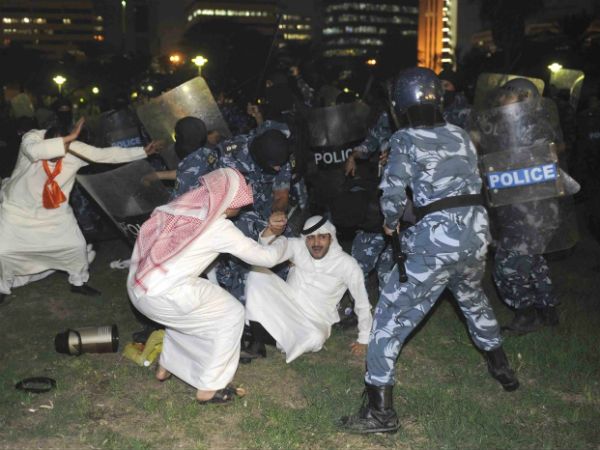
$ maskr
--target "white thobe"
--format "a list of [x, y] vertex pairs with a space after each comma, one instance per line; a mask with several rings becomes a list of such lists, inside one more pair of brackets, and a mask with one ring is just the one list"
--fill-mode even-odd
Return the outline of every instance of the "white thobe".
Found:
[[[66, 154], [62, 138], [44, 139], [45, 130], [32, 130], [23, 136], [17, 163], [11, 177], [3, 183], [0, 195], [0, 293], [9, 294], [12, 287], [40, 278], [40, 274], [52, 269], [66, 271], [69, 275], [69, 282], [74, 285], [81, 285], [89, 279], [86, 243], [67, 200], [56, 209], [45, 209], [42, 202], [43, 187], [48, 178], [43, 168], [43, 160], [63, 157], [62, 171], [55, 179], [67, 199], [72, 189], [77, 171], [89, 163], [70, 153]], [[101, 149], [77, 141], [70, 143], [70, 149], [90, 161], [102, 163], [123, 163], [147, 157], [142, 147], [130, 148], [109, 147]], [[56, 166], [49, 161], [50, 171]]]
[[[358, 343], [367, 344], [372, 322], [370, 306], [362, 272], [356, 260], [341, 250], [336, 242], [337, 249], [331, 250], [321, 259], [314, 259], [307, 248], [304, 237], [288, 239], [288, 250], [279, 262], [289, 260], [293, 264], [285, 281], [267, 269], [253, 268], [248, 276], [246, 286], [246, 319], [261, 323], [276, 341], [278, 346], [286, 355], [286, 362], [290, 363], [303, 353], [319, 351], [330, 335], [332, 325], [340, 320], [337, 305], [347, 289], [355, 300], [355, 311], [358, 317]], [[259, 241], [266, 241], [261, 236]]]
[[127, 283], [129, 295], [134, 306], [150, 319], [165, 325], [166, 329], [160, 361], [161, 366], [182, 380], [200, 390], [216, 390], [224, 388], [233, 378], [239, 362], [241, 338], [244, 325], [244, 308], [235, 298], [218, 285], [199, 277], [221, 253], [229, 253], [250, 264], [270, 267], [279, 261], [287, 246], [285, 237], [270, 246], [263, 246], [247, 237], [222, 215], [211, 224], [181, 252], [144, 278], [145, 291], [134, 283], [134, 276], [139, 263], [137, 259], [137, 243], [134, 249]]

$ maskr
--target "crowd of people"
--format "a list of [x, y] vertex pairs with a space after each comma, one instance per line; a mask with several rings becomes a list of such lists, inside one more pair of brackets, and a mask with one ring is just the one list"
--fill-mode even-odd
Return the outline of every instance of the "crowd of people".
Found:
[[[267, 346], [277, 346], [289, 364], [304, 353], [320, 351], [340, 318], [339, 303], [348, 291], [353, 307], [357, 336], [349, 348], [349, 356], [365, 360], [365, 398], [357, 414], [340, 419], [342, 429], [356, 433], [395, 432], [400, 425], [393, 403], [396, 361], [405, 341], [427, 315], [445, 289], [454, 295], [474, 344], [484, 356], [489, 373], [508, 392], [520, 386], [502, 346], [504, 336], [519, 335], [559, 324], [558, 303], [544, 253], [571, 248], [574, 242], [558, 242], [557, 235], [565, 232], [568, 203], [579, 187], [567, 173], [567, 162], [579, 169], [585, 194], [595, 189], [593, 166], [584, 163], [600, 133], [579, 131], [583, 150], [577, 158], [571, 153], [578, 136], [564, 136], [547, 100], [528, 78], [515, 77], [490, 90], [482, 107], [471, 107], [455, 72], [447, 69], [437, 75], [427, 68], [410, 68], [382, 84], [380, 100], [364, 110], [365, 102], [331, 84], [315, 90], [305, 82], [296, 66], [286, 72], [276, 71], [267, 76], [263, 99], [242, 109], [221, 95], [216, 100], [232, 134], [224, 138], [200, 117], [181, 117], [173, 128], [176, 168], [159, 165], [149, 181], [159, 180], [170, 188], [171, 201], [157, 206], [140, 228], [132, 253], [126, 289], [144, 327], [134, 338], [143, 341], [156, 326], [167, 329], [155, 378], [162, 382], [173, 375], [196, 388], [198, 403], [226, 403], [241, 393], [232, 383], [239, 364], [267, 356]], [[86, 143], [84, 118], [73, 124], [72, 105], [60, 98], [46, 126], [19, 118], [18, 155], [10, 171], [3, 170], [0, 203], [0, 304], [15, 288], [62, 270], [67, 273], [72, 293], [97, 296], [101, 293], [89, 285], [89, 266], [95, 254], [82, 233], [82, 220], [68, 203], [78, 169], [93, 163], [124, 163], [164, 153], [164, 144], [141, 137], [146, 146], [100, 148]], [[482, 284], [490, 247], [493, 251], [493, 279], [501, 300], [516, 312], [512, 322], [501, 328]], [[591, 98], [582, 116], [597, 117], [598, 108]], [[368, 285], [377, 272], [377, 298], [369, 299]], [[86, 195], [80, 194], [78, 213], [94, 205]], [[535, 156], [537, 164], [522, 165]], [[344, 126], [358, 119], [361, 126]]]

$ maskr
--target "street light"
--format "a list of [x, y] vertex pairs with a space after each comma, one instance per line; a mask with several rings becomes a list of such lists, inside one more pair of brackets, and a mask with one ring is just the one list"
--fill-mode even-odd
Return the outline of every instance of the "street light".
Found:
[[183, 57], [179, 54], [173, 54], [169, 56], [169, 61], [173, 64], [181, 64], [183, 61]]
[[548, 66], [548, 68], [551, 72], [556, 73], [560, 71], [563, 67], [560, 63], [554, 62]]
[[62, 93], [62, 86], [67, 80], [66, 78], [61, 75], [56, 75], [53, 79], [53, 81], [57, 84], [59, 93], [59, 97]]
[[98, 95], [100, 93], [100, 89], [96, 86], [92, 87], [92, 92], [94, 95]]
[[200, 55], [197, 56], [191, 60], [193, 64], [195, 64], [198, 68], [198, 75], [202, 75], [201, 74], [202, 67], [209, 61], [206, 58]]
[[366, 61], [366, 64], [370, 66], [375, 66], [377, 64], [377, 60], [373, 58], [374, 59], [370, 59]]

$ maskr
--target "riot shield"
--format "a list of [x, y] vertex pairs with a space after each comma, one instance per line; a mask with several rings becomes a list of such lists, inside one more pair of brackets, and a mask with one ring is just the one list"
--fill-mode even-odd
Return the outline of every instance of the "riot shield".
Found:
[[491, 102], [497, 89], [506, 83], [506, 82], [516, 78], [524, 78], [530, 80], [538, 89], [541, 97], [543, 93], [545, 84], [543, 80], [535, 78], [512, 74], [486, 73], [482, 73], [477, 80], [473, 107], [476, 109], [483, 109], [491, 106]]
[[369, 112], [369, 107], [361, 101], [352, 103], [320, 108], [314, 108], [309, 111], [307, 119], [309, 131], [309, 145], [312, 147], [332, 147], [339, 146], [362, 139], [366, 136], [367, 130], [367, 120]]
[[149, 135], [155, 140], [163, 140], [167, 143], [173, 142], [174, 126], [179, 119], [189, 116], [200, 118], [204, 121], [208, 130], [218, 130], [223, 137], [228, 138], [231, 134], [226, 123], [223, 118], [210, 90], [202, 77], [196, 77], [138, 107], [136, 111], [139, 118]]
[[583, 83], [585, 77], [583, 71], [562, 68], [556, 71], [552, 71], [550, 77], [550, 84], [559, 90], [567, 90], [569, 93], [569, 102], [575, 111], [577, 109], [581, 94]]
[[535, 98], [494, 108], [476, 111], [473, 117], [471, 133], [479, 149], [481, 170], [484, 181], [484, 188], [499, 241], [504, 248], [532, 253], [544, 253], [571, 248], [577, 242], [577, 224], [573, 220], [572, 202], [564, 200], [578, 190], [577, 183], [560, 167], [558, 150], [562, 144], [560, 129], [558, 125], [558, 114], [555, 104], [549, 99]]
[[156, 207], [165, 204], [169, 201], [170, 195], [168, 191], [156, 177], [154, 169], [144, 160], [139, 160], [110, 171], [98, 174], [84, 175], [77, 175], [77, 180], [125, 235], [128, 240], [133, 244], [141, 226]]
[[124, 109], [108, 111], [100, 115], [97, 126], [99, 146], [106, 147], [111, 147], [115, 146], [127, 148], [144, 145], [141, 134], [138, 120], [134, 111], [128, 108]]

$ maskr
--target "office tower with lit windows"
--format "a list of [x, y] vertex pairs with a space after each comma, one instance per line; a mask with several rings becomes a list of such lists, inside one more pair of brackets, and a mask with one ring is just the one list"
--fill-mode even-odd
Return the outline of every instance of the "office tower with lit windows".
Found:
[[458, 0], [419, 0], [418, 52], [418, 65], [422, 67], [427, 67], [433, 70], [437, 73], [442, 70], [442, 66], [455, 66], [455, 53], [457, 33], [457, 14]]
[[58, 58], [67, 53], [77, 57], [84, 56], [80, 46], [90, 43], [104, 41], [103, 17], [95, 13], [91, 0], [1, 0], [0, 5], [0, 42], [2, 46], [8, 46], [16, 42], [28, 48], [36, 49], [52, 58]]
[[232, 0], [221, 0], [217, 1], [193, 1], [186, 10], [187, 27], [216, 20], [220, 20], [241, 25], [267, 35], [272, 35], [277, 24], [279, 21], [280, 41], [306, 41], [311, 39], [312, 27], [310, 18], [301, 15], [287, 13], [280, 9], [278, 2], [273, 0], [254, 1]]
[[353, 1], [335, 0], [323, 0], [323, 27], [322, 34], [323, 56], [328, 59], [335, 60], [366, 60], [377, 57], [385, 47], [395, 48], [399, 55], [408, 61], [416, 59], [416, 42], [418, 18], [418, 0], [402, 0], [398, 1], [372, 0]]

